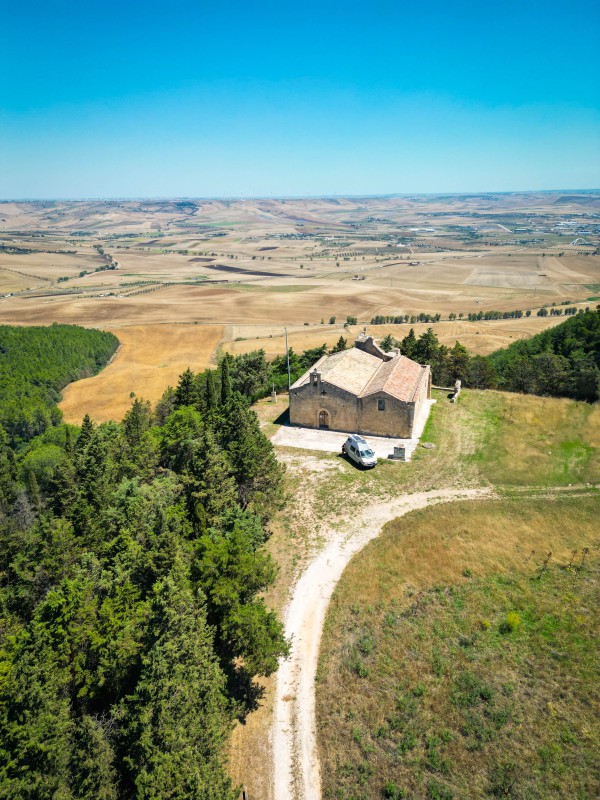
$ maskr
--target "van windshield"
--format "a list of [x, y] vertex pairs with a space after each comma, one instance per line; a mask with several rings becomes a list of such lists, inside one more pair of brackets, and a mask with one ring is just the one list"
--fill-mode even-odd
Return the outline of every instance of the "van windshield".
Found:
[[360, 452], [361, 457], [370, 457], [374, 456], [374, 454], [372, 450], [370, 449], [365, 450]]

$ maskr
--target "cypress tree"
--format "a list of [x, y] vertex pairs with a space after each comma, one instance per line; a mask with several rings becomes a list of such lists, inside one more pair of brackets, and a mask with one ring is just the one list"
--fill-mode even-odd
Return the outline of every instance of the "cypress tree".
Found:
[[67, 424], [65, 427], [65, 451], [69, 456], [73, 456], [73, 446], [70, 428]]
[[157, 447], [149, 432], [152, 420], [152, 415], [150, 403], [136, 398], [130, 409], [125, 416], [123, 423], [124, 452], [123, 457], [125, 474], [132, 476], [137, 474], [141, 477], [148, 477], [155, 468], [158, 457]]
[[401, 353], [407, 357], [413, 359], [417, 342], [414, 330], [415, 329], [411, 328], [407, 336], [402, 339], [401, 344]]
[[40, 510], [41, 504], [41, 499], [39, 487], [34, 471], [29, 469], [26, 476], [26, 484], [28, 497], [33, 508], [36, 512]]
[[330, 351], [331, 354], [334, 354], [338, 352], [341, 352], [347, 349], [347, 339], [340, 336], [336, 344]]
[[218, 405], [218, 395], [214, 371], [210, 370], [207, 374], [205, 387], [206, 405], [209, 411], [216, 409]]
[[7, 513], [10, 505], [14, 500], [15, 496], [16, 462], [13, 450], [8, 446], [8, 438], [2, 426], [0, 424], [0, 522], [3, 513]]
[[231, 383], [229, 363], [231, 356], [227, 353], [221, 364], [221, 403], [224, 407], [231, 395]]

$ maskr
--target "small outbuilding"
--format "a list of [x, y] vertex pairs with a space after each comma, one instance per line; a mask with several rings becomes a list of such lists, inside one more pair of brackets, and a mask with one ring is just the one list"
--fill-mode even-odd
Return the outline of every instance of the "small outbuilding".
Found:
[[413, 438], [415, 426], [431, 393], [431, 373], [429, 365], [421, 365], [396, 351], [385, 353], [371, 337], [361, 333], [352, 348], [323, 357], [293, 384], [290, 390], [290, 422], [294, 425], [408, 439]]

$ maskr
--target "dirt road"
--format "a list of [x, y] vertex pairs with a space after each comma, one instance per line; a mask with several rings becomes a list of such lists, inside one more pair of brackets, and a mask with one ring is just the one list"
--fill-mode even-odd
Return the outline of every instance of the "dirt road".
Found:
[[320, 642], [327, 607], [336, 585], [352, 556], [379, 534], [386, 523], [411, 511], [436, 503], [489, 497], [493, 494], [491, 489], [449, 489], [404, 495], [390, 502], [377, 503], [366, 507], [355, 516], [344, 533], [332, 531], [326, 532], [327, 545], [314, 558], [293, 587], [285, 618], [285, 633], [292, 641], [291, 655], [280, 667], [277, 678], [274, 721], [272, 730], [273, 774], [273, 799], [278, 800], [319, 800], [321, 796], [320, 772], [317, 749], [315, 699], [314, 687]]

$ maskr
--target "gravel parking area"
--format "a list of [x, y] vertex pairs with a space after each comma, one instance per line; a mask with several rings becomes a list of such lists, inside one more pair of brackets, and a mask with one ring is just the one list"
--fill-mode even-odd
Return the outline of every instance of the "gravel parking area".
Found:
[[[272, 444], [309, 450], [336, 453], [340, 452], [343, 443], [350, 433], [320, 429], [315, 429], [289, 425], [282, 425], [272, 438]], [[386, 459], [393, 454], [395, 446], [403, 445], [407, 446], [407, 461], [417, 446], [430, 410], [431, 406], [435, 401], [428, 401], [424, 409], [422, 416], [418, 421], [415, 431], [418, 437], [411, 439], [400, 439], [365, 435], [364, 437], [372, 448], [378, 458]]]

